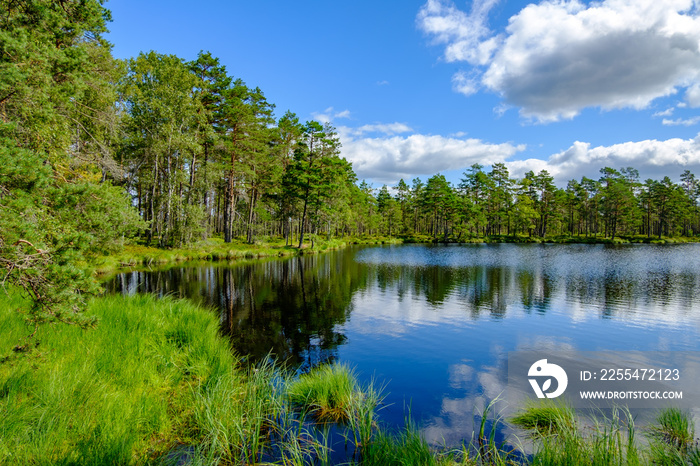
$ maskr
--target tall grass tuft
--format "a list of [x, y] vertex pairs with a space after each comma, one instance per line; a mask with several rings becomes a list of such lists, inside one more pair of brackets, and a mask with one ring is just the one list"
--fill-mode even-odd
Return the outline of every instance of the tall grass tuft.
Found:
[[655, 425], [652, 426], [650, 430], [653, 437], [679, 450], [684, 451], [694, 443], [694, 429], [688, 414], [675, 407], [662, 410], [657, 416]]
[[700, 465], [700, 450], [696, 441], [694, 427], [689, 415], [678, 408], [672, 407], [660, 411], [654, 423], [649, 429], [651, 457], [655, 464], [665, 465], [680, 464], [687, 464]]
[[469, 446], [465, 446], [463, 450], [463, 460], [469, 460], [471, 454], [472, 456], [473, 464], [500, 466], [520, 464], [521, 456], [515, 453], [513, 448], [508, 448], [503, 441], [500, 445], [496, 441], [497, 426], [504, 421], [500, 414], [495, 412], [495, 407], [501, 398], [496, 397], [488, 403], [481, 414], [478, 428], [476, 434], [476, 439], [473, 438]]
[[379, 429], [370, 442], [359, 451], [359, 464], [384, 466], [421, 465], [429, 466], [441, 464], [439, 458], [435, 455], [430, 446], [421, 436], [417, 426], [408, 418], [403, 429], [393, 435], [385, 429]]
[[640, 452], [636, 443], [636, 429], [633, 417], [628, 410], [614, 408], [610, 416], [592, 417], [588, 425], [582, 426], [573, 409], [565, 405], [545, 401], [531, 404], [510, 420], [515, 424], [527, 429], [533, 433], [537, 450], [531, 458], [531, 465], [593, 464], [598, 465], [633, 465], [646, 464], [644, 455]]
[[287, 397], [293, 406], [304, 409], [320, 422], [347, 422], [352, 414], [353, 408], [358, 402], [357, 398], [363, 398], [364, 394], [359, 388], [356, 378], [352, 371], [348, 366], [341, 364], [319, 366], [307, 374], [300, 375], [298, 379], [290, 383], [287, 388]]
[[545, 400], [541, 402], [528, 401], [524, 409], [510, 419], [510, 422], [517, 426], [534, 432], [540, 434], [562, 434], [577, 428], [576, 417], [573, 409], [565, 404]]

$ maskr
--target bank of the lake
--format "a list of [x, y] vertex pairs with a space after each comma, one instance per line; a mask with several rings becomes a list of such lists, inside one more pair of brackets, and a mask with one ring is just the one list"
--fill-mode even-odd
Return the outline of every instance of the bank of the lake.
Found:
[[[267, 390], [267, 386], [255, 384], [238, 365], [227, 342], [218, 336], [218, 323], [212, 314], [186, 301], [139, 296], [130, 298], [104, 297], [92, 300], [86, 312], [100, 319], [96, 328], [85, 330], [69, 325], [53, 325], [42, 327], [32, 343], [32, 352], [11, 356], [0, 365], [0, 464], [149, 464], [180, 445], [196, 445], [205, 456], [212, 458], [226, 454], [233, 455], [233, 445], [243, 445], [254, 427], [253, 419], [270, 409], [264, 397], [250, 397], [251, 390]], [[0, 332], [6, 345], [19, 341], [30, 332], [17, 310], [28, 304], [14, 293], [0, 304]]]
[[285, 244], [284, 238], [261, 240], [250, 244], [241, 239], [226, 244], [221, 238], [214, 237], [189, 246], [180, 248], [162, 248], [140, 244], [132, 244], [126, 245], [118, 252], [111, 255], [94, 257], [89, 266], [98, 275], [106, 275], [120, 269], [138, 267], [159, 267], [186, 262], [212, 261], [217, 262], [267, 259], [308, 254], [315, 254], [359, 244], [399, 244], [403, 242], [402, 238], [390, 237], [365, 237], [361, 238], [353, 237], [328, 239], [321, 237], [315, 238], [312, 244], [311, 239], [301, 248], [294, 245]]
[[241, 237], [227, 244], [220, 238], [216, 237], [201, 241], [190, 246], [179, 248], [162, 248], [140, 244], [127, 244], [118, 252], [108, 256], [93, 257], [89, 266], [98, 276], [108, 275], [120, 269], [146, 267], [153, 268], [190, 262], [207, 261], [233, 261], [266, 259], [320, 253], [353, 245], [440, 243], [466, 244], [471, 243], [545, 243], [568, 244], [627, 244], [634, 243], [657, 244], [671, 244], [699, 242], [700, 237], [652, 237], [641, 235], [611, 237], [574, 235], [551, 236], [544, 238], [522, 235], [500, 235], [450, 238], [436, 238], [426, 235], [349, 237], [328, 239], [321, 235], [310, 238], [302, 248], [286, 243], [283, 238], [269, 238], [249, 244]]

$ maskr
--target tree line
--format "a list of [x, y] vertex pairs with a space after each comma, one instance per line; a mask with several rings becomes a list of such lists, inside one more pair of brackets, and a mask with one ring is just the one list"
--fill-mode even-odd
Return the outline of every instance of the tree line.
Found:
[[412, 187], [401, 179], [393, 190], [396, 194], [392, 196], [386, 184], [379, 190], [373, 210], [366, 223], [369, 232], [374, 230], [383, 234], [416, 234], [429, 235], [436, 239], [454, 240], [495, 235], [541, 237], [561, 235], [608, 238], [638, 235], [649, 237], [676, 236], [696, 236], [700, 230], [700, 219], [697, 200], [700, 195], [700, 181], [688, 169], [680, 176], [680, 183], [675, 183], [667, 176], [660, 180], [647, 179], [641, 182], [638, 170], [630, 167], [619, 170], [608, 167], [600, 169], [601, 177], [596, 180], [583, 176], [580, 181], [570, 180], [565, 188], [557, 188], [552, 177], [545, 169], [536, 174], [532, 171], [527, 172], [522, 179], [512, 179], [505, 164], [496, 162], [487, 173], [480, 164], [475, 164], [465, 171], [460, 183], [455, 186], [438, 173], [424, 182], [417, 178], [412, 180]]
[[351, 164], [340, 156], [340, 143], [335, 128], [315, 121], [301, 122], [291, 110], [275, 120], [273, 107], [260, 89], [247, 86], [240, 78], [234, 79], [211, 53], [200, 53], [196, 60], [189, 62], [174, 56], [151, 52], [126, 61], [124, 75], [118, 83], [123, 135], [116, 149], [118, 163], [125, 171], [124, 185], [148, 226], [142, 233], [148, 244], [157, 239], [160, 247], [181, 246], [217, 233], [227, 242], [241, 236], [251, 243], [260, 235], [283, 235], [290, 244], [294, 238], [301, 247], [306, 233], [326, 231], [351, 213], [351, 193], [357, 190]]

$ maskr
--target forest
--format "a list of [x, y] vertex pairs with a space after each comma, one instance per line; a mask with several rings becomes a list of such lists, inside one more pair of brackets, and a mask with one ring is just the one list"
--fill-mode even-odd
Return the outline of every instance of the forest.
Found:
[[356, 177], [350, 162], [343, 158], [340, 139], [333, 125], [302, 120], [290, 110], [279, 116], [260, 88], [251, 86], [235, 76], [210, 53], [202, 52], [193, 60], [150, 52], [125, 60], [115, 59], [104, 36], [111, 15], [99, 0], [21, 2], [2, 0], [0, 4], [0, 229], [0, 261], [4, 271], [3, 280], [26, 289], [41, 310], [39, 320], [71, 319], [57, 309], [76, 307], [95, 286], [83, 268], [93, 255], [112, 253], [131, 239], [163, 248], [181, 247], [212, 237], [249, 243], [279, 237], [287, 244], [301, 248], [319, 238], [393, 236], [430, 241], [461, 241], [493, 235], [528, 238], [567, 236], [614, 239], [624, 234], [651, 237], [697, 236], [700, 226], [697, 203], [700, 181], [687, 170], [677, 184], [669, 178], [640, 180], [635, 168], [619, 170], [603, 166], [599, 179], [570, 180], [565, 188], [559, 188], [546, 170], [513, 179], [504, 163], [466, 166], [461, 182], [455, 185], [439, 174], [377, 189]]

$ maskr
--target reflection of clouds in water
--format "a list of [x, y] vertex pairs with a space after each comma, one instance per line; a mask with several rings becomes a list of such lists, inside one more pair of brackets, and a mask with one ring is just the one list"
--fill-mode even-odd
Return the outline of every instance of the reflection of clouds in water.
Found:
[[[432, 417], [424, 423], [421, 433], [428, 442], [434, 445], [446, 445], [455, 446], [463, 442], [468, 443], [478, 431], [482, 415], [491, 401], [499, 399], [486, 416], [490, 427], [498, 417], [497, 428], [499, 442], [505, 440], [510, 443], [516, 440], [514, 436], [517, 432], [504, 420], [515, 412], [514, 407], [522, 406], [522, 399], [513, 399], [507, 389], [507, 368], [505, 359], [501, 358], [496, 366], [481, 366], [478, 371], [466, 363], [460, 363], [449, 366], [449, 377], [451, 388], [456, 389], [454, 393], [445, 395], [442, 400], [440, 415]], [[467, 396], [459, 396], [460, 392]]]
[[[444, 395], [441, 404], [440, 414], [428, 419], [421, 431], [427, 441], [435, 445], [457, 445], [462, 442], [468, 442], [478, 429], [482, 414], [490, 401], [497, 400], [488, 416], [488, 420], [499, 419], [497, 430], [499, 439], [513, 445], [521, 445], [528, 452], [532, 452], [532, 445], [525, 431], [509, 424], [507, 420], [524, 407], [528, 399], [533, 399], [532, 393], [513, 389], [509, 386], [507, 356], [502, 347], [494, 345], [490, 351], [496, 364], [475, 367], [473, 361], [463, 361], [449, 366], [448, 370], [451, 392]], [[657, 351], [591, 352], [579, 351], [570, 343], [558, 341], [553, 337], [534, 336], [518, 342], [516, 352], [540, 351], [560, 356], [568, 355], [578, 361], [592, 357], [601, 358], [609, 357], [609, 361], [622, 360], [628, 361], [638, 367], [666, 367], [670, 363], [679, 368], [680, 372], [686, 380], [700, 382], [700, 352], [676, 352], [670, 357]], [[657, 410], [631, 408], [632, 413], [640, 427], [654, 420]], [[579, 408], [582, 426], [592, 424], [591, 415], [600, 416], [607, 412]], [[694, 407], [689, 410], [696, 424], [700, 422], [700, 407]], [[695, 389], [684, 388], [700, 395], [700, 384], [695, 383]], [[524, 368], [523, 378], [527, 378], [526, 372], [529, 366]]]
[[396, 337], [402, 336], [412, 328], [445, 324], [455, 327], [473, 326], [474, 323], [465, 312], [463, 303], [453, 296], [437, 309], [428, 305], [422, 297], [415, 296], [412, 290], [400, 301], [396, 299], [393, 290], [385, 291], [380, 291], [373, 288], [372, 292], [355, 295], [352, 302], [353, 310], [350, 322], [346, 324], [347, 327], [364, 334], [381, 334]]
[[451, 388], [455, 389], [466, 388], [468, 382], [472, 380], [474, 376], [474, 370], [470, 365], [463, 363], [451, 365], [448, 369], [449, 379], [449, 384]]

